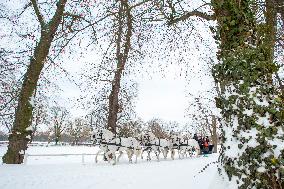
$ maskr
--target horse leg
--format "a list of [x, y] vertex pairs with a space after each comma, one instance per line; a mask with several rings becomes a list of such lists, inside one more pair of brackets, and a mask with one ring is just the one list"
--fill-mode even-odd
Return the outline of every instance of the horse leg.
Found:
[[133, 151], [132, 149], [128, 149], [126, 150], [128, 155], [129, 163], [132, 163]]
[[181, 157], [183, 160], [185, 156], [184, 152], [185, 154], [185, 149], [181, 149], [180, 151], [181, 155]]
[[122, 151], [119, 151], [119, 154], [117, 158], [117, 162], [119, 162], [120, 157], [124, 154], [123, 153]]
[[98, 157], [99, 153], [103, 152], [103, 150], [99, 150], [96, 154], [95, 159], [95, 163], [98, 163]]
[[164, 149], [160, 149], [162, 150], [159, 150], [159, 156], [162, 152], [162, 156], [164, 156]]
[[[192, 158], [193, 154], [193, 150], [191, 149], [189, 149], [188, 152], [190, 158]], [[197, 152], [196, 151], [196, 153], [197, 153]]]
[[191, 153], [190, 149], [187, 149], [186, 152], [186, 157], [191, 157]]
[[116, 156], [114, 151], [113, 154], [113, 161], [114, 161], [113, 165], [116, 165]]
[[139, 150], [135, 150], [135, 163], [137, 163], [138, 158], [139, 154]]
[[136, 149], [135, 151], [135, 155], [136, 159], [135, 157], [135, 163], [137, 163], [138, 157], [140, 155], [141, 151], [140, 149]]
[[[198, 148], [197, 151], [199, 156], [200, 154], [201, 156], [201, 149]], [[198, 156], [197, 155], [197, 157], [198, 157]]]
[[160, 150], [159, 149], [155, 151], [155, 152], [157, 159], [158, 163], [160, 161], [159, 158]]
[[165, 147], [163, 150], [163, 154], [165, 161], [167, 157], [167, 149]]
[[178, 149], [178, 154], [180, 160], [181, 158], [181, 156], [180, 149]]
[[185, 158], [189, 157], [188, 156], [188, 152], [189, 153], [188, 149], [185, 149]]
[[173, 148], [171, 151], [171, 156], [172, 160], [174, 160], [175, 152], [175, 150]]
[[143, 154], [145, 150], [146, 152], [146, 149], [142, 149], [144, 150], [141, 150], [141, 159], [143, 159]]
[[109, 151], [107, 151], [104, 153], [106, 158], [109, 163], [110, 163], [110, 159], [109, 155], [110, 155]]
[[148, 149], [147, 152], [148, 153], [147, 157], [147, 161], [151, 161], [150, 152], [151, 154], [151, 149]]

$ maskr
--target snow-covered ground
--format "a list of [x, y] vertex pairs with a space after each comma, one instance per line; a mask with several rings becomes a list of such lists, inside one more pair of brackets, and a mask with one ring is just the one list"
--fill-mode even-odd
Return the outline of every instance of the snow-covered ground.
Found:
[[[129, 164], [125, 155], [118, 164], [113, 166], [103, 161], [101, 156], [98, 164], [94, 163], [94, 156], [85, 156], [85, 164], [82, 164], [82, 156], [50, 156], [46, 157], [38, 156], [29, 156], [26, 165], [0, 165], [0, 189], [42, 189], [46, 188], [73, 189], [83, 189], [87, 188], [104, 189], [119, 188], [128, 189], [145, 189], [158, 188], [165, 189], [188, 188], [200, 188], [204, 189], [221, 188], [216, 186], [217, 169], [216, 165], [209, 166], [204, 173], [197, 174], [207, 164], [217, 160], [219, 154], [212, 154], [207, 157], [190, 158], [171, 160], [170, 159], [157, 162], [154, 157], [152, 161], [148, 162], [139, 158], [138, 163]], [[32, 146], [27, 151], [28, 154], [59, 154], [68, 153], [75, 154], [90, 153], [92, 154], [99, 150], [95, 147], [79, 146], [40, 146], [42, 147]], [[0, 157], [6, 152], [6, 146], [0, 146]]]

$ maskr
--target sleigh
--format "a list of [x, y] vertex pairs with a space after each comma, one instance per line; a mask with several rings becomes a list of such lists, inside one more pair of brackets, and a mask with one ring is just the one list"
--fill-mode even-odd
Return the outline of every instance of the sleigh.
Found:
[[213, 152], [214, 146], [215, 145], [211, 144], [207, 147], [203, 147], [202, 145], [201, 150], [201, 154], [212, 154]]

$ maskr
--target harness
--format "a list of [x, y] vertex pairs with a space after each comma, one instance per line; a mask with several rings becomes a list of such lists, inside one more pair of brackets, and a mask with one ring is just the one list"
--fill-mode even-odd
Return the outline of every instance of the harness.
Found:
[[[172, 143], [173, 143], [173, 149], [177, 149], [178, 150], [180, 149], [180, 146], [181, 146], [180, 138], [177, 137], [177, 141], [175, 143], [174, 138], [172, 138]], [[178, 142], [177, 142], [178, 141]]]
[[160, 146], [160, 139], [157, 140], [159, 141], [157, 146]]
[[150, 148], [153, 146], [162, 147], [164, 146], [161, 146], [161, 139], [157, 139], [158, 141], [158, 143], [155, 142], [155, 143], [148, 142], [144, 144], [144, 148], [145, 147], [147, 148], [145, 149]]
[[123, 147], [125, 148], [132, 149], [133, 151], [134, 147], [130, 146], [128, 146], [122, 145], [121, 140], [122, 142], [122, 138], [120, 137], [116, 138], [113, 138], [112, 141], [115, 139], [119, 139], [119, 141], [117, 144], [116, 140], [113, 142], [109, 142], [103, 141], [100, 143], [108, 146], [117, 146], [118, 147], [117, 151], [118, 150]]
[[186, 143], [181, 143], [180, 146], [188, 146], [188, 139], [185, 139]]

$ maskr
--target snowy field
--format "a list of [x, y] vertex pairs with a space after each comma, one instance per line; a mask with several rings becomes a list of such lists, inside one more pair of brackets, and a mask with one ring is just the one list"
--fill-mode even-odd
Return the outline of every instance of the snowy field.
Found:
[[[209, 166], [204, 173], [196, 174], [207, 164], [217, 160], [219, 154], [212, 154], [207, 157], [203, 157], [179, 159], [173, 161], [169, 159], [157, 162], [155, 158], [150, 162], [144, 160], [138, 159], [138, 163], [129, 164], [125, 155], [118, 164], [113, 166], [102, 160], [102, 155], [99, 159], [99, 163], [95, 164], [93, 155], [83, 157], [85, 164], [82, 164], [82, 156], [29, 156], [26, 165], [0, 165], [0, 189], [52, 189], [86, 189], [90, 188], [101, 189], [121, 188], [126, 189], [144, 189], [159, 188], [164, 189], [189, 188], [200, 188], [204, 189], [221, 188], [216, 186], [217, 169], [216, 165]], [[92, 154], [99, 150], [95, 147], [79, 146], [31, 146], [26, 153], [30, 154], [62, 154], [66, 153], [71, 154]], [[2, 145], [0, 148], [0, 155], [2, 157], [8, 147]]]

